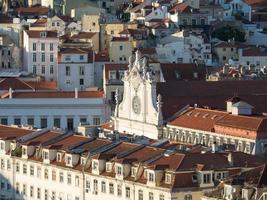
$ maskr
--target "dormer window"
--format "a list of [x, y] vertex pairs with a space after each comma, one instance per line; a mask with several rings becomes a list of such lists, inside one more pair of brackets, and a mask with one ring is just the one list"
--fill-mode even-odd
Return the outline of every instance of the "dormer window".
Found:
[[208, 184], [211, 183], [211, 174], [203, 174], [203, 182], [204, 184]]
[[165, 183], [170, 184], [171, 182], [171, 174], [166, 174], [165, 177]]
[[117, 173], [118, 175], [122, 175], [122, 167], [121, 166], [117, 166]]
[[131, 176], [134, 177], [135, 177], [137, 172], [137, 168], [136, 167], [132, 167], [131, 170]]
[[85, 158], [81, 158], [81, 165], [84, 166], [85, 164]]
[[111, 172], [112, 170], [112, 163], [107, 163], [106, 166], [106, 170], [107, 172]]
[[43, 152], [43, 159], [47, 160], [49, 157], [48, 156], [48, 152], [44, 151]]
[[22, 155], [26, 155], [27, 154], [26, 147], [23, 147], [22, 150]]
[[148, 174], [148, 181], [150, 182], [154, 182], [154, 174], [150, 172]]
[[60, 162], [62, 161], [62, 158], [61, 153], [57, 153], [57, 161]]
[[93, 169], [93, 170], [97, 170], [98, 168], [98, 162], [94, 161], [93, 162], [93, 167], [92, 165]]
[[71, 163], [71, 156], [67, 156], [66, 162], [69, 166]]

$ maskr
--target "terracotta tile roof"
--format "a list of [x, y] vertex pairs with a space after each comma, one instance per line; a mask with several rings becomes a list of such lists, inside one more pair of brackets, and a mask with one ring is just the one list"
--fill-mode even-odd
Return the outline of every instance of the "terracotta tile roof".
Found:
[[29, 7], [21, 7], [16, 9], [16, 12], [17, 10], [18, 14], [23, 15], [36, 15], [34, 16], [38, 15], [36, 16], [40, 15], [38, 16], [43, 15], [48, 15], [49, 9], [48, 7], [37, 5]]
[[173, 120], [169, 122], [169, 125], [182, 127], [200, 130], [214, 132], [214, 128], [215, 122], [222, 118], [223, 117], [228, 114], [228, 113], [212, 110], [198, 108], [194, 108], [190, 107], [182, 114]]
[[86, 39], [91, 38], [98, 33], [94, 32], [79, 32], [79, 33], [72, 36], [71, 35], [71, 39]]
[[31, 27], [46, 27], [47, 22], [47, 18], [40, 18], [38, 19], [33, 23], [29, 26]]
[[59, 136], [60, 135], [62, 135], [62, 133], [51, 131], [49, 131], [43, 134], [41, 134], [41, 135], [31, 139], [31, 140], [24, 143], [22, 144], [29, 146], [38, 146], [43, 143], [53, 138], [55, 138]]
[[109, 62], [110, 60], [108, 51], [102, 51], [100, 52], [95, 54], [95, 62]]
[[0, 126], [0, 139], [7, 140], [17, 140], [22, 137], [26, 135], [30, 134], [34, 132], [34, 130], [30, 130], [19, 128], [9, 126], [1, 125]]
[[84, 150], [82, 151], [83, 153], [92, 151], [93, 150], [97, 148], [101, 148], [99, 147], [104, 146], [112, 143], [112, 142], [108, 140], [101, 139], [97, 138], [99, 139], [92, 139], [92, 140], [85, 143], [76, 147], [79, 149], [80, 149]]
[[263, 6], [267, 6], [267, 2], [264, 0], [245, 0], [245, 2], [249, 5], [254, 7], [255, 6], [260, 6], [258, 7]]
[[110, 131], [114, 130], [114, 126], [113, 123], [109, 122], [104, 124], [101, 126], [104, 130], [112, 130]]
[[70, 135], [72, 136], [66, 137], [63, 139], [59, 141], [45, 147], [45, 148], [52, 149], [56, 149], [66, 151], [70, 150], [70, 148], [74, 145], [76, 145], [82, 142], [84, 142], [88, 141], [89, 138], [84, 136], [74, 135]]
[[139, 49], [141, 53], [141, 55], [156, 55], [157, 54], [156, 49], [157, 48], [141, 48]]
[[58, 38], [58, 36], [56, 31], [44, 31], [30, 30], [29, 32], [29, 30], [25, 32], [28, 34], [29, 38], [41, 38], [41, 32], [46, 32], [47, 36], [46, 34], [46, 38]]
[[[75, 96], [75, 92], [68, 91], [44, 91], [26, 92], [18, 92], [14, 91], [12, 95], [12, 98], [26, 98], [24, 99], [31, 98], [74, 98]], [[104, 91], [79, 91], [78, 94], [78, 98], [103, 98], [104, 93], [102, 92]], [[9, 96], [5, 97], [8, 98], [8, 97]]]
[[39, 81], [41, 82], [37, 81], [39, 82], [33, 81], [26, 81], [26, 83], [36, 90], [57, 90], [57, 82], [53, 81], [47, 82], [49, 81]]
[[193, 173], [177, 173], [177, 175], [176, 173], [172, 184], [172, 188], [193, 188], [198, 187], [198, 183], [193, 181]]
[[66, 15], [64, 16], [58, 16], [60, 19], [67, 23], [73, 22], [73, 20], [70, 16]]
[[179, 4], [175, 4], [169, 11], [170, 13], [179, 12], [179, 13], [186, 12], [190, 12], [190, 6], [189, 6], [185, 3], [177, 3]]
[[[163, 75], [164, 79], [167, 81], [186, 80], [205, 80], [206, 74], [205, 68], [201, 68], [196, 65], [197, 64], [185, 63], [174, 63], [176, 64], [168, 63], [163, 63], [165, 64], [161, 64], [161, 68]], [[194, 77], [194, 72], [197, 76], [198, 77]]]
[[[267, 107], [265, 102], [267, 101], [267, 87], [261, 87], [267, 83], [267, 81], [262, 80], [256, 81], [217, 81], [213, 82], [199, 81], [170, 81], [163, 83], [157, 83], [157, 94], [162, 94], [163, 108], [163, 113], [164, 119], [167, 119], [187, 105], [189, 104], [192, 105], [197, 104], [200, 106], [207, 106], [211, 108], [215, 108], [225, 110], [226, 106], [225, 101], [230, 98], [236, 94], [245, 101], [248, 102], [255, 107], [254, 112], [260, 113], [267, 112]], [[173, 92], [178, 91], [180, 92]]]
[[29, 84], [17, 78], [6, 78], [0, 81], [0, 90], [9, 90], [11, 88], [14, 90], [34, 90], [34, 88]]
[[136, 163], [143, 162], [156, 156], [162, 154], [164, 150], [163, 149], [159, 149], [151, 147], [146, 146], [130, 154], [125, 157], [121, 158], [117, 158], [116, 161], [116, 162], [121, 163]]
[[127, 37], [113, 37], [111, 41], [116, 42], [120, 42], [129, 41], [129, 38]]
[[267, 51], [266, 49], [254, 48], [256, 47], [252, 48], [243, 49], [242, 54], [242, 56], [251, 57], [256, 57], [254, 56], [261, 57], [267, 57]]

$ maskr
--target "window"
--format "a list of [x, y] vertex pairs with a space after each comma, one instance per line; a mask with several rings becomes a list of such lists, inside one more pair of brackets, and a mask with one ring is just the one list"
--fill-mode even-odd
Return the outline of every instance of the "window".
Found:
[[101, 183], [101, 191], [102, 193], [106, 193], [106, 184], [103, 180]]
[[52, 180], [55, 181], [56, 181], [56, 171], [54, 170], [52, 170]]
[[192, 200], [192, 195], [191, 194], [187, 194], [184, 196], [184, 200]]
[[57, 26], [60, 26], [60, 24], [61, 23], [57, 22]]
[[80, 118], [80, 123], [82, 124], [87, 122], [87, 118]]
[[7, 170], [10, 170], [11, 168], [11, 163], [9, 159], [7, 161]]
[[1, 142], [0, 145], [0, 149], [2, 150], [6, 149], [5, 148], [4, 142]]
[[84, 79], [80, 79], [80, 81], [79, 81], [81, 86], [84, 85]]
[[165, 178], [165, 182], [168, 184], [172, 183], [171, 182], [171, 175], [170, 174], [166, 174]]
[[41, 51], [45, 51], [45, 43], [41, 43]]
[[8, 119], [6, 118], [1, 118], [1, 124], [3, 125], [7, 125], [8, 123]]
[[33, 65], [32, 69], [32, 73], [35, 74], [36, 74], [36, 65]]
[[51, 52], [50, 57], [50, 62], [54, 62], [54, 56]]
[[84, 55], [80, 55], [80, 60], [84, 60]]
[[18, 195], [19, 191], [20, 186], [18, 182], [16, 184], [16, 192]]
[[68, 174], [67, 177], [67, 183], [70, 184], [71, 184], [72, 180], [71, 179], [71, 174]]
[[45, 169], [44, 172], [44, 179], [48, 179], [49, 177], [48, 173], [48, 169]]
[[138, 200], [143, 200], [143, 191], [142, 190], [138, 190]]
[[22, 155], [26, 155], [27, 154], [26, 147], [22, 147]]
[[41, 128], [47, 128], [47, 118], [41, 118]]
[[50, 51], [53, 51], [54, 48], [53, 43], [50, 43]]
[[24, 196], [27, 196], [27, 188], [26, 184], [23, 184], [23, 191], [22, 192]]
[[45, 74], [45, 65], [42, 65], [41, 69], [41, 73], [44, 74]]
[[154, 182], [154, 174], [153, 173], [149, 173], [148, 181], [150, 182]]
[[4, 159], [1, 159], [1, 169], [4, 169], [5, 167], [5, 163]]
[[119, 48], [121, 52], [122, 50], [123, 52], [123, 46], [121, 44]]
[[20, 171], [20, 166], [18, 162], [16, 164], [16, 172], [19, 173]]
[[79, 68], [79, 72], [80, 76], [84, 75], [85, 74], [84, 70], [84, 66], [80, 66]]
[[94, 182], [94, 191], [97, 192], [98, 190], [98, 182], [95, 178], [93, 182]]
[[122, 196], [122, 189], [121, 185], [117, 185], [117, 194], [118, 196]]
[[66, 159], [67, 164], [70, 165], [72, 164], [71, 157], [72, 156], [67, 156]]
[[50, 65], [50, 74], [54, 74], [54, 66], [52, 65]]
[[78, 187], [79, 187], [79, 176], [75, 176], [75, 186]]
[[23, 174], [27, 174], [27, 165], [25, 164], [23, 164]]
[[[60, 118], [54, 118], [54, 127], [59, 128], [61, 127], [61, 123]], [[59, 155], [60, 155], [60, 154], [59, 153]]]
[[33, 53], [32, 56], [32, 62], [36, 62], [36, 53]]
[[91, 24], [94, 26], [97, 24], [94, 22]]
[[42, 53], [41, 56], [41, 62], [45, 62], [45, 53]]
[[122, 168], [119, 166], [117, 166], [117, 173], [118, 175], [122, 175]]
[[48, 190], [45, 189], [44, 194], [44, 200], [48, 200]]
[[113, 183], [109, 183], [109, 192], [110, 194], [114, 194], [114, 184]]
[[149, 192], [149, 200], [154, 200], [154, 194], [151, 192]]
[[197, 22], [196, 19], [192, 19], [192, 24], [193, 26], [196, 25]]
[[35, 125], [34, 124], [34, 118], [28, 118], [27, 120], [27, 124], [31, 126]]
[[126, 198], [130, 198], [130, 188], [128, 187], [125, 188], [126, 194]]
[[71, 59], [70, 55], [66, 55], [65, 57], [65, 61], [70, 61]]
[[21, 125], [21, 119], [19, 118], [15, 118], [14, 120], [14, 124], [17, 125]]
[[37, 199], [41, 199], [41, 189], [39, 188], [37, 188]]
[[30, 186], [30, 197], [33, 197], [34, 195], [34, 190], [33, 186]]
[[64, 181], [64, 177], [63, 172], [60, 172], [59, 175], [59, 182], [63, 183]]
[[100, 118], [98, 117], [94, 117], [93, 120], [93, 125], [100, 125]]
[[32, 50], [35, 51], [36, 51], [36, 43], [33, 43], [32, 46]]
[[70, 76], [70, 66], [66, 66], [65, 71], [66, 69], [66, 76]]
[[34, 176], [34, 166], [30, 166], [30, 175], [33, 176]]
[[206, 184], [210, 183], [211, 181], [211, 175], [209, 174], [203, 174], [203, 183]]
[[51, 200], [55, 200], [56, 199], [56, 195], [55, 191], [53, 191], [51, 196]]
[[37, 168], [37, 177], [40, 178], [41, 178], [41, 167], [39, 165]]
[[86, 193], [88, 193], [90, 188], [90, 180], [88, 179], [87, 178], [85, 183]]
[[160, 200], [164, 200], [165, 199], [163, 194], [160, 194], [159, 199]]

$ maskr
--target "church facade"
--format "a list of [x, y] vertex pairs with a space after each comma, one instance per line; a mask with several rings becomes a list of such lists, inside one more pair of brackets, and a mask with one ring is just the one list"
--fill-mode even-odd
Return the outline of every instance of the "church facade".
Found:
[[142, 135], [154, 139], [158, 139], [158, 135], [162, 132], [163, 121], [162, 110], [162, 102], [161, 95], [156, 93], [156, 83], [160, 81], [161, 77], [156, 75], [152, 68], [148, 66], [146, 57], [142, 57], [138, 50], [135, 55], [129, 58], [129, 69], [125, 73], [123, 81], [124, 83], [124, 93], [122, 99], [120, 103], [118, 92], [116, 92], [116, 106], [114, 115], [113, 120], [115, 130], [121, 133], [124, 133], [136, 135]]

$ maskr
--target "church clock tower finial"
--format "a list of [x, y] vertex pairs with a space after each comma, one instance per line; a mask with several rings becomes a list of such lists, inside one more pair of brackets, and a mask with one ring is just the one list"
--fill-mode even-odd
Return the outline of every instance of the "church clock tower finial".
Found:
[[114, 114], [115, 117], [118, 117], [118, 113], [119, 99], [119, 90], [117, 87], [115, 94], [115, 102], [116, 104]]
[[163, 125], [163, 121], [162, 108], [162, 96], [159, 94], [158, 93], [157, 100], [157, 104], [156, 102], [158, 114], [157, 113], [158, 117], [157, 115], [158, 121], [158, 125], [161, 126]]

